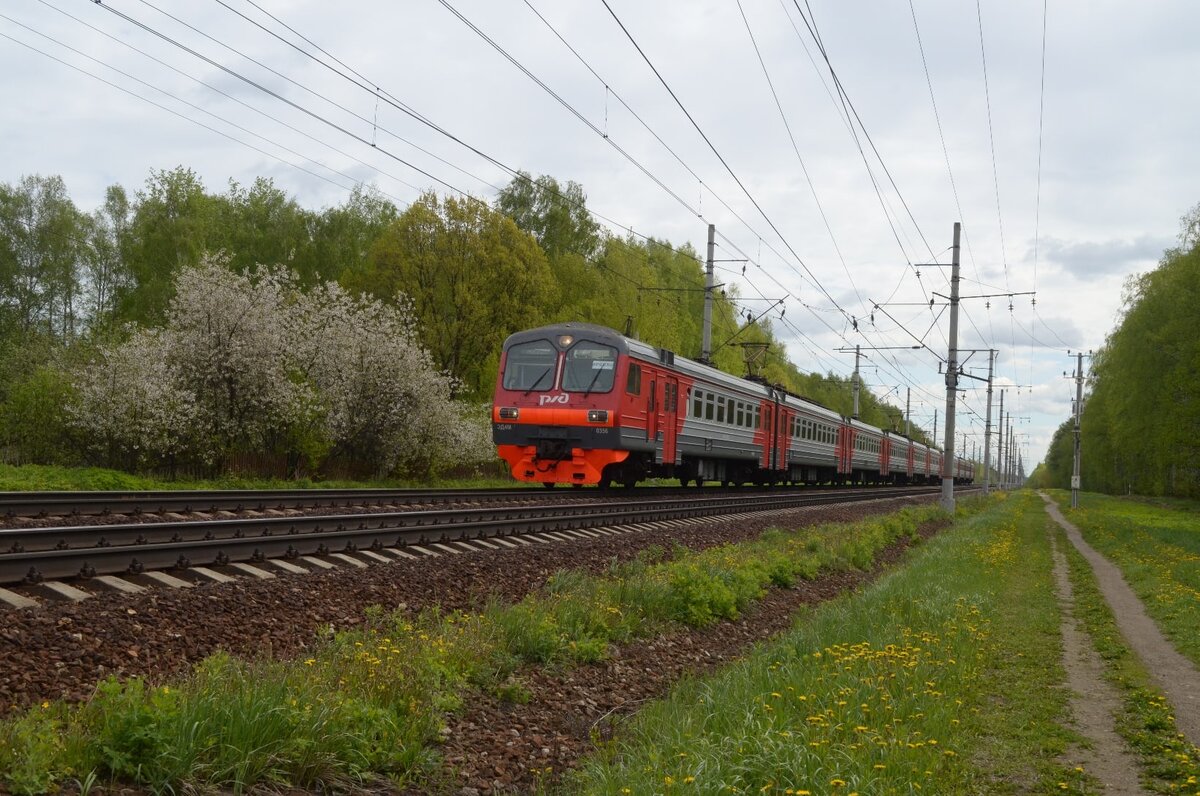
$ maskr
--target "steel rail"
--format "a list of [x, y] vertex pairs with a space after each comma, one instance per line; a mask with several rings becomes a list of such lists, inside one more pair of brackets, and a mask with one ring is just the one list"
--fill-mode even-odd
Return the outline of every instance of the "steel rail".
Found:
[[538, 497], [567, 492], [528, 488], [460, 489], [364, 489], [241, 490], [193, 490], [125, 492], [94, 491], [86, 492], [0, 492], [0, 516], [21, 517], [159, 513], [168, 512], [261, 511], [294, 508], [314, 508], [450, 502], [478, 498], [492, 499]]
[[[49, 578], [87, 577], [100, 574], [139, 573], [148, 569], [165, 569], [313, 555], [496, 536], [632, 524], [739, 512], [778, 510], [831, 503], [896, 498], [898, 491], [875, 488], [851, 492], [699, 495], [685, 498], [439, 511], [393, 512], [379, 514], [270, 518], [9, 530], [0, 531], [0, 584], [27, 583]], [[901, 495], [935, 494], [937, 488], [900, 490]]]

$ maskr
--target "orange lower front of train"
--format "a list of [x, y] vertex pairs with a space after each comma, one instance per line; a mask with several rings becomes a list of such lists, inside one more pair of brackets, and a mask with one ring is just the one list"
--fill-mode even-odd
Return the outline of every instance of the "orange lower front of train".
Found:
[[538, 458], [538, 447], [534, 445], [498, 445], [498, 454], [509, 466], [513, 477], [520, 481], [551, 484], [566, 483], [595, 485], [599, 483], [605, 467], [622, 462], [629, 456], [629, 451], [615, 450], [571, 448], [569, 458], [555, 460]]

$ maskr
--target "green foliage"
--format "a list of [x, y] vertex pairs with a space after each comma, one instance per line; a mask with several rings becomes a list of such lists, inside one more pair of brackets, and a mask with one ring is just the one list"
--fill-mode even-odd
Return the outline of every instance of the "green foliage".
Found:
[[19, 450], [24, 461], [33, 463], [48, 464], [72, 461], [75, 457], [67, 409], [73, 390], [69, 377], [60, 370], [50, 367], [42, 367], [10, 389], [7, 401], [0, 405], [0, 447], [7, 445]]
[[61, 707], [46, 703], [21, 716], [0, 725], [0, 785], [17, 795], [48, 793], [54, 785], [73, 772], [71, 768], [64, 764], [63, 711]]
[[553, 303], [555, 293], [548, 262], [535, 240], [504, 216], [477, 199], [440, 198], [430, 192], [406, 209], [373, 245], [366, 268], [343, 276], [345, 286], [389, 302], [402, 294], [411, 302], [418, 320], [421, 339], [439, 367], [460, 379], [471, 396], [489, 395], [494, 384], [500, 346], [510, 331], [540, 322], [541, 308]]
[[[1200, 205], [1184, 221], [1180, 247], [1168, 250], [1155, 270], [1127, 280], [1123, 320], [1093, 359], [1090, 377], [1091, 392], [1081, 418], [1083, 483], [1090, 489], [1119, 494], [1200, 496], [1200, 381], [1200, 335], [1196, 334], [1196, 308], [1200, 303], [1200, 243], [1195, 234]], [[1070, 434], [1060, 428], [1047, 459], [1054, 458], [1045, 477], [1045, 484], [1068, 488], [1072, 453]]]

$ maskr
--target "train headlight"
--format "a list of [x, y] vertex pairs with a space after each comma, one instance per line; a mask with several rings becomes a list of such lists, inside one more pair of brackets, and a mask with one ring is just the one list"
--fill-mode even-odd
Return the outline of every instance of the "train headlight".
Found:
[[505, 420], [517, 420], [519, 415], [519, 410], [514, 407], [501, 407], [498, 413], [500, 419]]
[[597, 423], [606, 423], [608, 420], [609, 414], [607, 410], [596, 410], [589, 410], [587, 416], [588, 422]]

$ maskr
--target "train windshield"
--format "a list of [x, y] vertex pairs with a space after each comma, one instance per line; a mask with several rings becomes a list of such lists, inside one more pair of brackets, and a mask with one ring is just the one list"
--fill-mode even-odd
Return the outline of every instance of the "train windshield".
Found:
[[617, 350], [611, 347], [587, 341], [581, 341], [566, 352], [566, 361], [562, 381], [562, 389], [569, 392], [600, 393], [609, 392], [613, 387], [616, 371]]
[[513, 345], [508, 351], [503, 379], [503, 387], [508, 390], [543, 391], [551, 389], [554, 385], [558, 351], [548, 340], [535, 340], [529, 342]]

